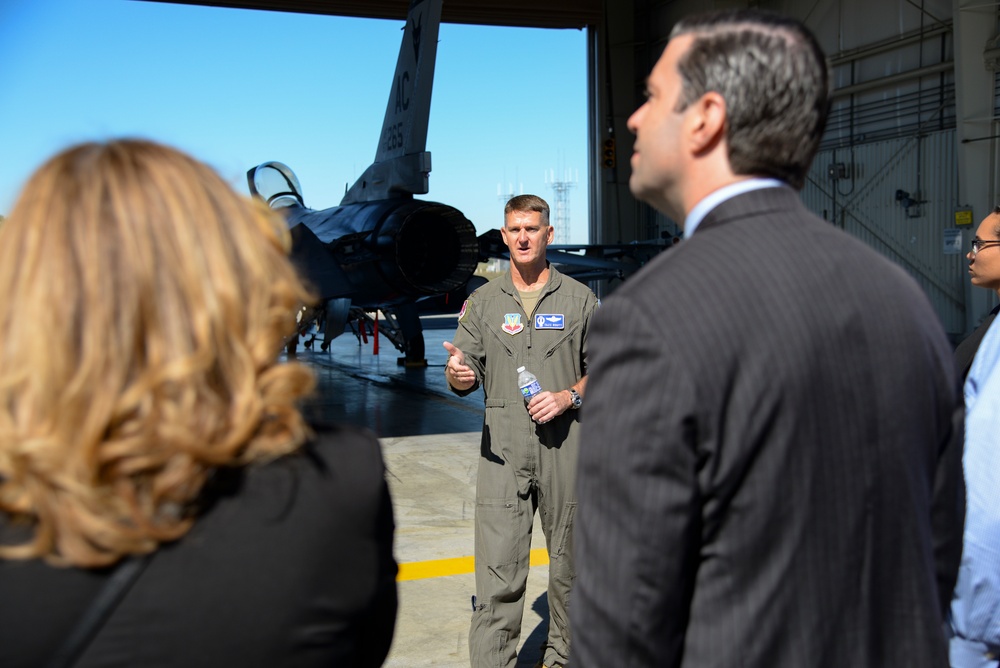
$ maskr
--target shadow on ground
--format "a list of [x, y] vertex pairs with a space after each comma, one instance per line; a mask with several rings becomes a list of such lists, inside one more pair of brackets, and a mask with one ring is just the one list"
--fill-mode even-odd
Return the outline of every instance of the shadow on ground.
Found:
[[547, 593], [542, 593], [532, 604], [531, 609], [543, 619], [524, 640], [517, 659], [517, 668], [534, 668], [541, 658], [541, 648], [547, 637], [548, 631], [549, 608], [547, 598]]

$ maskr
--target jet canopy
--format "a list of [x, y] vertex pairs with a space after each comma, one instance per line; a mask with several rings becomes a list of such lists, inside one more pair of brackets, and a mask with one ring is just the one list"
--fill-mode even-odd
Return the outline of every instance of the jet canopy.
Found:
[[299, 181], [292, 170], [282, 162], [269, 161], [251, 169], [247, 173], [248, 186], [251, 194], [261, 198], [272, 208], [276, 209], [295, 205], [304, 206], [301, 187]]

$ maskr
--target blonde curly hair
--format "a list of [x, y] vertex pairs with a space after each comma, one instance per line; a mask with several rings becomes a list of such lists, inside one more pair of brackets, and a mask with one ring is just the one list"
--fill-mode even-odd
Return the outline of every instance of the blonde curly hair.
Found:
[[110, 564], [129, 554], [146, 553], [185, 534], [195, 519], [189, 510], [213, 469], [274, 458], [295, 451], [309, 435], [296, 401], [314, 388], [312, 372], [300, 365], [276, 363], [284, 338], [295, 330], [295, 310], [311, 299], [287, 257], [290, 241], [283, 220], [260, 203], [236, 194], [211, 168], [174, 149], [141, 139], [77, 145], [53, 157], [30, 178], [9, 217], [0, 226], [0, 393], [0, 508], [9, 524], [30, 528], [25, 542], [0, 545], [0, 557], [12, 559], [44, 558], [51, 564], [93, 567]]

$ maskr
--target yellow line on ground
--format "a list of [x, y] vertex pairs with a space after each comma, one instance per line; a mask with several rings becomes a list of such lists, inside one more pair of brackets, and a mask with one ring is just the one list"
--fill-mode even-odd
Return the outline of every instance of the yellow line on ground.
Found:
[[[400, 563], [397, 577], [397, 581], [405, 581], [449, 576], [474, 572], [474, 558], [473, 556], [405, 563]], [[538, 548], [530, 551], [530, 566], [547, 565], [549, 561], [548, 552], [543, 548]]]

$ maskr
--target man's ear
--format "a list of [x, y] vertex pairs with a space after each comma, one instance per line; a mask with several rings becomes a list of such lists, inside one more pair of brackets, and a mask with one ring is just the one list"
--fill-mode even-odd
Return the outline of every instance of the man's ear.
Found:
[[692, 147], [696, 153], [703, 153], [711, 150], [724, 138], [726, 121], [726, 101], [718, 92], [710, 91], [703, 95], [691, 105], [690, 114], [691, 121], [688, 130], [692, 143]]

